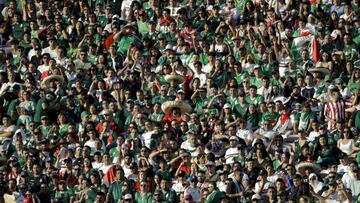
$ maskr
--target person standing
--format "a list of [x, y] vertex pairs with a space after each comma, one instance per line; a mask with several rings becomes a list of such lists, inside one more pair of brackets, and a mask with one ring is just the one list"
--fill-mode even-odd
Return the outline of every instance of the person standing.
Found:
[[332, 130], [335, 128], [336, 124], [337, 121], [340, 120], [345, 119], [345, 102], [339, 97], [341, 96], [339, 91], [340, 90], [336, 88], [331, 90], [331, 98], [329, 102], [325, 105], [324, 114], [325, 118], [328, 122], [327, 130]]

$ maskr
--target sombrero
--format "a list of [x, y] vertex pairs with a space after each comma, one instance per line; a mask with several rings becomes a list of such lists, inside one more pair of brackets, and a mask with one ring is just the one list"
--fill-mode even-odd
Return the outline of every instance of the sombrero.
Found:
[[186, 79], [182, 76], [177, 74], [169, 74], [171, 75], [167, 75], [163, 78], [168, 82], [169, 82], [173, 80], [177, 81], [178, 84], [180, 84], [184, 82], [185, 80]]
[[183, 113], [191, 113], [192, 111], [192, 107], [188, 103], [181, 101], [166, 101], [168, 102], [164, 102], [161, 106], [162, 111], [167, 114], [170, 114], [173, 108], [179, 108], [182, 114]]
[[218, 140], [225, 139], [229, 139], [229, 137], [227, 135], [223, 134], [215, 134], [214, 137], [214, 139]]
[[320, 64], [317, 64], [315, 68], [308, 69], [308, 73], [309, 72], [312, 74], [316, 72], [318, 72], [322, 73], [326, 75], [330, 73], [330, 71], [326, 68], [322, 66], [322, 63], [318, 63]]
[[321, 167], [317, 164], [309, 162], [303, 162], [301, 163], [300, 163], [296, 165], [296, 169], [301, 175], [305, 175], [305, 171], [308, 169], [310, 169], [315, 173], [320, 173], [321, 171]]
[[58, 75], [51, 75], [47, 77], [41, 82], [41, 87], [45, 89], [49, 88], [50, 82], [52, 80], [58, 80], [62, 85], [64, 82], [64, 78], [62, 76]]
[[283, 96], [279, 96], [279, 97], [274, 98], [274, 102], [278, 102], [278, 101], [282, 103], [283, 104], [287, 104], [285, 103], [289, 102], [290, 99], [287, 98]]

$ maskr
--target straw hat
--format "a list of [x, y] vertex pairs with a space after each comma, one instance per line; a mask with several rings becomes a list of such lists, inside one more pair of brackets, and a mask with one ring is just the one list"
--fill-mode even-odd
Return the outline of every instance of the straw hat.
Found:
[[179, 108], [182, 114], [183, 113], [190, 113], [192, 112], [192, 108], [188, 103], [181, 101], [166, 101], [168, 102], [164, 102], [161, 107], [162, 111], [166, 113], [166, 114], [170, 114], [171, 113], [173, 108]]
[[168, 82], [169, 82], [173, 80], [177, 81], [178, 84], [180, 84], [184, 82], [185, 80], [186, 79], [182, 76], [177, 74], [169, 74], [171, 75], [167, 75], [163, 78]]
[[41, 87], [45, 89], [48, 89], [50, 86], [50, 81], [55, 80], [59, 81], [61, 84], [65, 84], [63, 83], [65, 82], [63, 77], [59, 75], [51, 75], [47, 77], [41, 82]]
[[300, 163], [296, 165], [296, 169], [301, 175], [305, 175], [305, 171], [308, 169], [313, 169], [311, 170], [315, 173], [319, 173], [321, 171], [321, 167], [317, 164], [309, 162], [304, 162]]
[[323, 66], [323, 63], [317, 63], [315, 68], [308, 69], [308, 73], [309, 72], [312, 74], [316, 72], [319, 72], [325, 74], [325, 75], [330, 74], [330, 72], [327, 68]]

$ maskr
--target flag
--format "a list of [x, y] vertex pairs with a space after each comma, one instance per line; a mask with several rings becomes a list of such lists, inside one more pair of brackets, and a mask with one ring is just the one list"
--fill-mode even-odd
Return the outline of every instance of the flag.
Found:
[[319, 44], [315, 35], [307, 35], [305, 36], [301, 36], [294, 39], [292, 44], [291, 51], [292, 56], [295, 61], [300, 60], [301, 56], [300, 57], [301, 50], [306, 49], [311, 49], [309, 50], [310, 54], [310, 58], [315, 62], [320, 61]]
[[114, 41], [114, 34], [109, 35], [105, 40], [104, 43], [104, 47], [107, 49], [109, 49], [111, 45]]
[[112, 165], [107, 171], [104, 175], [102, 179], [102, 182], [108, 187], [114, 182], [116, 177], [115, 172], [115, 165]]
[[293, 57], [294, 60], [296, 61], [300, 60], [301, 56], [300, 55], [302, 49], [306, 47], [307, 47], [308, 43], [311, 41], [312, 37], [311, 35], [306, 35], [308, 36], [301, 36], [294, 39], [292, 45], [291, 49], [291, 53]]
[[313, 60], [314, 62], [318, 62], [320, 59], [320, 57], [319, 44], [317, 39], [315, 35], [314, 37], [313, 35], [311, 43], [310, 56]]

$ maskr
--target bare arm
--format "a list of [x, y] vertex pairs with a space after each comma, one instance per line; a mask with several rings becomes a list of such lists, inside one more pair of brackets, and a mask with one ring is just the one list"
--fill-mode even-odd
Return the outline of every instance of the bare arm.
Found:
[[180, 155], [176, 157], [171, 160], [168, 164], [168, 165], [172, 165], [173, 164], [183, 156], [184, 155]]
[[13, 134], [13, 132], [10, 132], [0, 131], [0, 137], [5, 138], [11, 138]]
[[195, 102], [195, 100], [199, 92], [197, 89], [192, 95], [191, 97], [191, 101], [194, 102]]
[[79, 42], [78, 47], [79, 48], [80, 48], [84, 45], [83, 44], [87, 38], [88, 36], [88, 34], [85, 34], [85, 35], [81, 41]]

